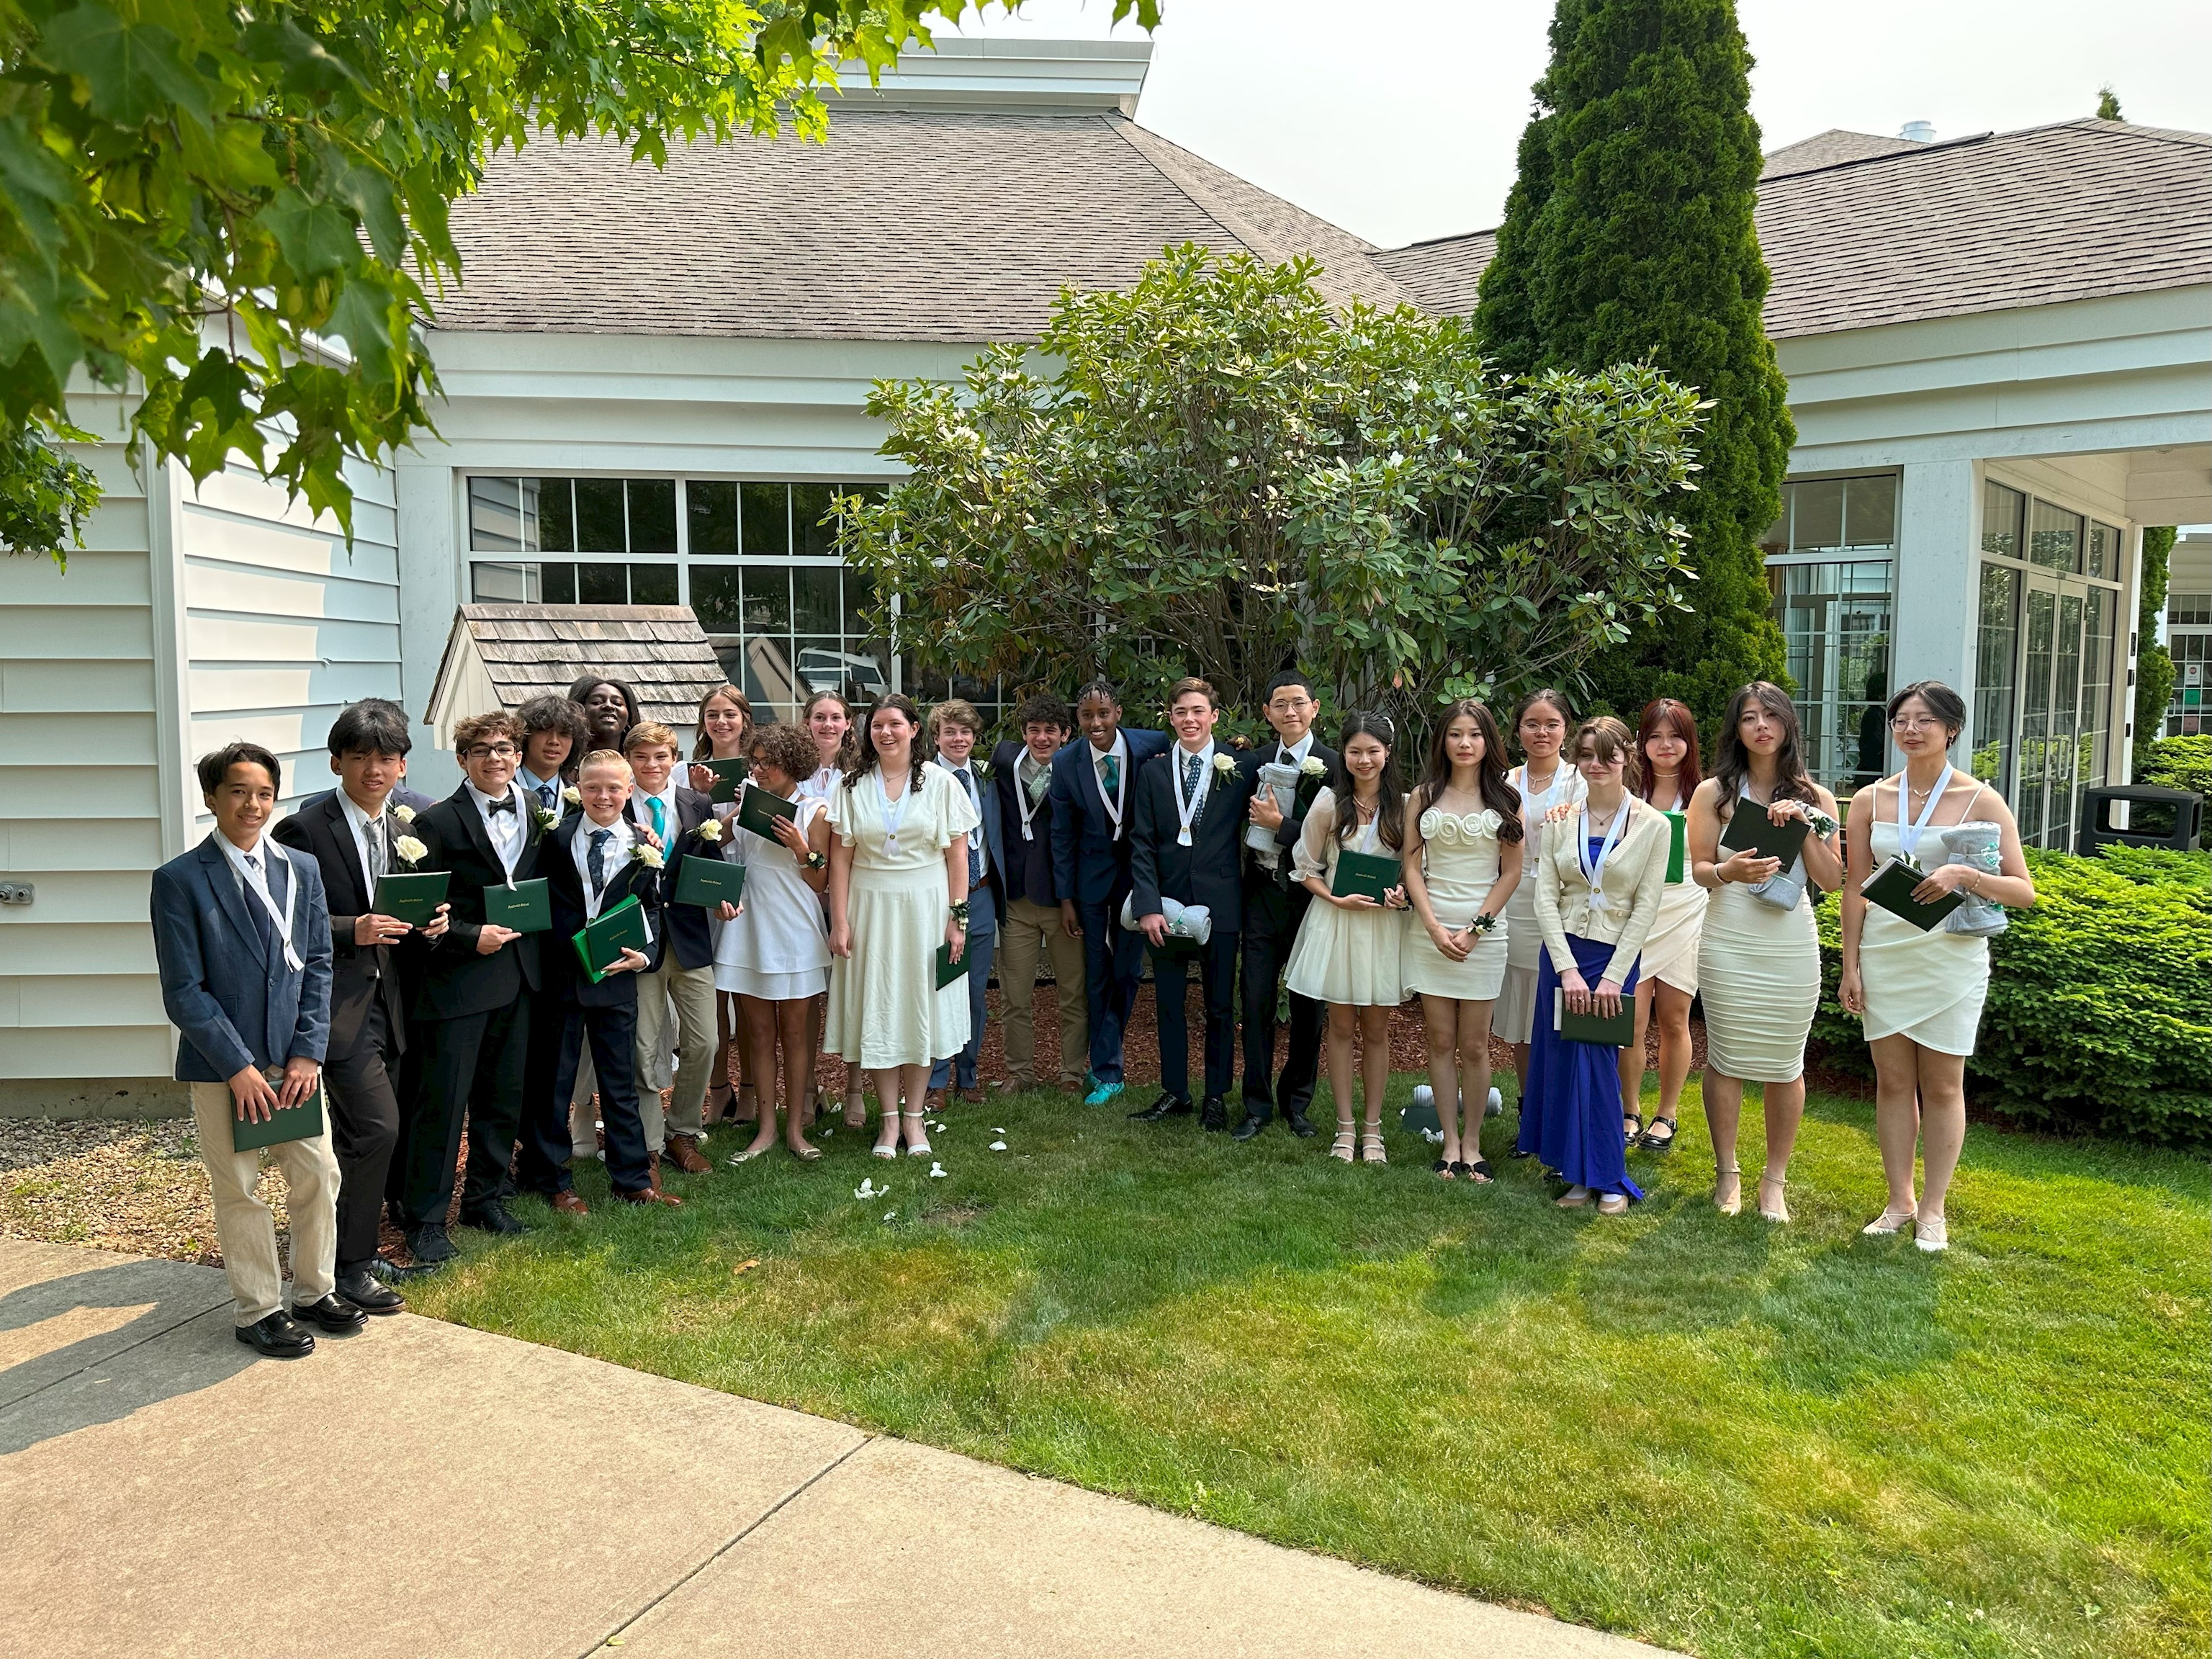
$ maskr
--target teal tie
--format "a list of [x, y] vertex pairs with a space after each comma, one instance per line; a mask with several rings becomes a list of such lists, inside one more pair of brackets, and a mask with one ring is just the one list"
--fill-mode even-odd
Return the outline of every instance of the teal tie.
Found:
[[653, 796], [648, 798], [655, 836], [665, 842], [666, 834], [664, 803], [659, 796]]

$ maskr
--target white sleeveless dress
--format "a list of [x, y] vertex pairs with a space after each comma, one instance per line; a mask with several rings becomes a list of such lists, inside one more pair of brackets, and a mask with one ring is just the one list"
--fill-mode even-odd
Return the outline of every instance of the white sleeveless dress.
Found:
[[[1419, 817], [1424, 878], [1436, 921], [1450, 931], [1464, 926], [1480, 911], [1500, 874], [1499, 813], [1489, 809], [1470, 815], [1450, 814], [1432, 806]], [[1505, 980], [1510, 924], [1503, 920], [1488, 934], [1476, 936], [1473, 950], [1464, 961], [1452, 962], [1438, 950], [1416, 915], [1407, 927], [1403, 951], [1407, 992], [1473, 1001], [1495, 1000]]]
[[1702, 932], [1711, 895], [1694, 882], [1686, 855], [1682, 880], [1663, 886], [1656, 920], [1642, 951], [1639, 980], [1662, 982], [1693, 998], [1699, 991], [1698, 959]]
[[1511, 1044], [1530, 1042], [1535, 1012], [1537, 977], [1543, 940], [1535, 912], [1535, 874], [1540, 870], [1545, 834], [1542, 817], [1553, 806], [1583, 800], [1588, 793], [1586, 781], [1563, 757], [1548, 790], [1533, 796], [1528, 789], [1526, 765], [1514, 768], [1507, 776], [1522, 795], [1524, 830], [1523, 877], [1506, 906], [1507, 966], [1492, 1017], [1492, 1035]]
[[[821, 924], [821, 901], [803, 878], [796, 856], [781, 842], [767, 841], [732, 824], [726, 831], [725, 860], [742, 864], [746, 871], [740, 915], [726, 924], [708, 915], [714, 939], [714, 972], [717, 990], [773, 1002], [811, 998], [826, 988], [831, 958]], [[804, 831], [826, 807], [819, 798], [802, 795], [798, 801], [797, 824]]]
[[[1869, 904], [1862, 925], [1859, 960], [1865, 999], [1864, 1029], [1868, 1041], [1904, 1034], [1924, 1048], [1952, 1055], [1972, 1054], [1990, 973], [1988, 939], [1946, 932], [1941, 924], [1924, 933], [1877, 905]], [[1877, 817], [1870, 831], [1873, 868], [1899, 854], [1899, 830], [1893, 818]], [[1933, 828], [1923, 833], [1923, 854], [1938, 830]]]
[[[1285, 984], [1291, 992], [1328, 1005], [1396, 1007], [1404, 999], [1402, 956], [1410, 912], [1384, 908], [1347, 910], [1317, 898], [1308, 906], [1285, 969]], [[1324, 787], [1313, 800], [1293, 854], [1296, 877], [1332, 882], [1341, 847], [1335, 831], [1335, 809], [1333, 793]], [[1389, 854], [1388, 848], [1377, 844], [1371, 823], [1364, 836], [1355, 837], [1354, 850]]]

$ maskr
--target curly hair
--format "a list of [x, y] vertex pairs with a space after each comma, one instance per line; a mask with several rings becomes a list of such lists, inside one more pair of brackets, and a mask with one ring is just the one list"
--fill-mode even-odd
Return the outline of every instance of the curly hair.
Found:
[[754, 729], [745, 746], [745, 755], [755, 764], [773, 767], [796, 783], [803, 782], [817, 770], [819, 757], [812, 737], [803, 726], [789, 722], [779, 722]]

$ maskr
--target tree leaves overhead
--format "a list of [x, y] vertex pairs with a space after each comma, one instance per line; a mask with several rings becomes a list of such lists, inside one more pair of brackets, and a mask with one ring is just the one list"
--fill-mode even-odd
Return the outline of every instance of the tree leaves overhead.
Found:
[[1459, 695], [1502, 695], [1572, 674], [1591, 651], [1680, 600], [1692, 574], [1672, 507], [1692, 486], [1698, 399], [1648, 367], [1510, 379], [1486, 373], [1465, 320], [1328, 305], [1311, 285], [1312, 263], [1279, 266], [1183, 246], [1151, 264], [1132, 292], [1064, 293], [1034, 357], [1021, 345], [994, 345], [969, 367], [961, 388], [924, 380], [878, 383], [869, 408], [890, 428], [882, 450], [910, 471], [880, 501], [843, 501], [842, 550], [900, 605], [875, 619], [923, 665], [1036, 685], [1100, 672], [1129, 684], [1136, 708], [1185, 672], [1205, 675], [1249, 724], [1268, 677], [1293, 660], [1319, 678], [1326, 702], [1420, 716]]
[[[21, 539], [81, 520], [98, 493], [88, 473], [54, 457], [71, 376], [141, 392], [134, 435], [204, 477], [236, 447], [288, 489], [351, 526], [346, 462], [381, 460], [424, 426], [435, 380], [420, 331], [441, 291], [463, 276], [447, 226], [450, 201], [477, 186], [492, 155], [533, 140], [611, 135], [657, 164], [674, 141], [827, 131], [822, 97], [842, 60], [885, 69], [937, 19], [955, 21], [992, 0], [0, 0], [0, 498], [28, 502], [75, 491], [70, 508], [0, 517], [9, 550], [65, 551], [66, 543]], [[1113, 17], [1156, 24], [1159, 0], [1113, 0]]]

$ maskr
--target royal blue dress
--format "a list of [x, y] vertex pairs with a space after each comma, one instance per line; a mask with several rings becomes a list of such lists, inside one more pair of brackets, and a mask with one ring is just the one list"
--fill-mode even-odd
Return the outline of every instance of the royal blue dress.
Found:
[[[1560, 981], [1547, 946], [1540, 953], [1528, 1073], [1520, 1115], [1518, 1147], [1568, 1180], [1601, 1194], [1618, 1193], [1635, 1200], [1644, 1195], [1627, 1175], [1617, 1046], [1566, 1041], [1553, 1030], [1552, 1012]], [[1570, 933], [1566, 940], [1584, 981], [1594, 990], [1614, 953], [1615, 945]], [[1641, 963], [1632, 963], [1621, 991], [1625, 1004], [1632, 998]], [[1593, 864], [1601, 850], [1602, 838], [1591, 837], [1589, 848]]]

